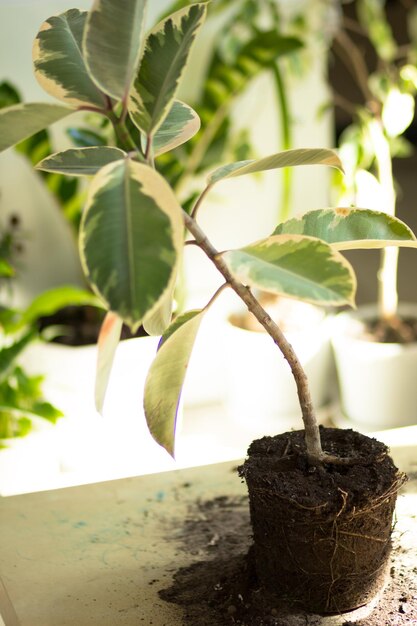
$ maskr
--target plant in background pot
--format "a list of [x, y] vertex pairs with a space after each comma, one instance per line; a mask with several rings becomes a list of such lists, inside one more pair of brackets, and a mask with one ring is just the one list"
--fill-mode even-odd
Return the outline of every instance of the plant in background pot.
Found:
[[[335, 38], [334, 49], [346, 65], [357, 87], [360, 103], [352, 102], [336, 94], [335, 103], [347, 112], [352, 122], [343, 133], [340, 142], [340, 155], [347, 175], [341, 182], [343, 201], [384, 211], [391, 216], [396, 214], [397, 191], [392, 169], [392, 158], [409, 156], [412, 148], [404, 135], [414, 119], [414, 98], [417, 86], [415, 8], [404, 5], [397, 13], [397, 29], [402, 27], [410, 40], [406, 43], [396, 41], [387, 14], [388, 6], [368, 0], [359, 0], [355, 5], [356, 17], [346, 15]], [[378, 430], [417, 423], [417, 392], [414, 375], [417, 370], [417, 304], [398, 303], [398, 248], [390, 247], [382, 250], [378, 278], [378, 305], [359, 307], [358, 311], [341, 314], [336, 322], [333, 342], [338, 371], [342, 410], [345, 416], [365, 430]]]
[[[147, 424], [155, 440], [173, 455], [177, 412], [184, 378], [195, 338], [206, 313], [226, 288], [232, 289], [267, 332], [288, 363], [295, 379], [304, 429], [254, 442], [240, 471], [247, 481], [255, 543], [255, 567], [262, 589], [276, 598], [283, 597], [311, 612], [326, 613], [349, 611], [368, 602], [382, 585], [389, 554], [392, 517], [396, 495], [403, 478], [393, 464], [384, 445], [352, 431], [319, 429], [309, 390], [307, 377], [293, 348], [253, 294], [252, 287], [324, 305], [353, 304], [356, 283], [352, 268], [337, 249], [371, 245], [416, 245], [414, 235], [402, 222], [383, 213], [358, 209], [323, 209], [279, 224], [274, 235], [237, 249], [217, 251], [197, 221], [198, 212], [213, 187], [225, 180], [275, 168], [315, 164], [342, 167], [336, 154], [326, 149], [295, 149], [260, 159], [231, 163], [213, 171], [190, 212], [183, 210], [166, 180], [155, 170], [154, 161], [164, 150], [188, 139], [197, 129], [195, 112], [174, 98], [193, 43], [206, 14], [206, 3], [193, 4], [163, 20], [144, 36], [145, 0], [96, 0], [88, 14], [73, 10], [47, 20], [39, 32], [34, 47], [35, 70], [41, 83], [67, 105], [29, 104], [4, 110], [0, 114], [1, 148], [5, 148], [48, 123], [86, 107], [106, 116], [114, 126], [118, 146], [67, 150], [44, 159], [37, 167], [93, 176], [80, 229], [80, 252], [86, 275], [108, 311], [100, 333], [96, 396], [97, 406], [101, 408], [123, 321], [134, 331], [143, 323], [149, 332], [163, 336], [146, 380], [144, 401]], [[172, 300], [183, 246], [197, 246], [217, 270], [221, 279], [219, 287], [203, 308], [189, 311], [171, 321]], [[128, 116], [142, 135], [137, 145], [126, 127]], [[247, 362], [248, 368], [260, 368], [263, 364]]]
[[[5, 496], [13, 486], [19, 485], [27, 479], [27, 472], [22, 471], [24, 467], [30, 467], [30, 478], [36, 480], [57, 469], [59, 463], [52, 431], [48, 426], [55, 423], [63, 414], [50, 403], [46, 401], [43, 386], [43, 377], [34, 373], [29, 373], [22, 366], [20, 359], [23, 352], [35, 339], [38, 334], [30, 324], [24, 324], [17, 333], [8, 332], [17, 312], [1, 304], [0, 309], [0, 493]], [[23, 238], [20, 218], [14, 214], [1, 229], [0, 236], [0, 293], [11, 292], [23, 244]]]

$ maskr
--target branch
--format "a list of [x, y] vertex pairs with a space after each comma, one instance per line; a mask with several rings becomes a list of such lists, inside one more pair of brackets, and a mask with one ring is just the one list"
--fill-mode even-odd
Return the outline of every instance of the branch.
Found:
[[196, 242], [222, 275], [227, 283], [243, 301], [247, 307], [271, 337], [282, 353], [290, 367], [296, 383], [305, 431], [305, 437], [308, 459], [314, 465], [321, 465], [326, 455], [321, 448], [320, 433], [309, 390], [307, 378], [302, 366], [291, 345], [287, 340], [281, 330], [262, 307], [249, 288], [235, 279], [225, 263], [221, 254], [214, 247], [194, 219], [183, 210], [183, 215], [185, 226], [194, 237]]
[[364, 97], [365, 101], [373, 101], [374, 97], [368, 86], [369, 71], [359, 50], [350, 37], [345, 31], [341, 30], [336, 33], [334, 41], [336, 45], [342, 53], [340, 57], [343, 61], [353, 77], [356, 81]]

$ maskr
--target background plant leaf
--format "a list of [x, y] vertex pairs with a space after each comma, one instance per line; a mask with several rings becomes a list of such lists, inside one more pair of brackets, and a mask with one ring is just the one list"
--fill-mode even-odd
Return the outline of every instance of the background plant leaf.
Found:
[[103, 306], [101, 302], [97, 296], [89, 291], [72, 286], [66, 285], [45, 291], [33, 299], [30, 305], [22, 312], [17, 315], [17, 319], [9, 323], [5, 328], [7, 333], [17, 332], [26, 326], [33, 324], [41, 317], [51, 316], [61, 309], [68, 306], [84, 306], [88, 305], [102, 308]]
[[334, 151], [327, 149], [294, 149], [285, 151], [257, 160], [244, 161], [233, 163], [223, 166], [212, 172], [208, 178], [208, 183], [213, 184], [223, 179], [274, 169], [285, 167], [291, 167], [305, 165], [325, 165], [337, 168], [343, 172], [343, 167], [341, 161]]
[[108, 164], [127, 157], [126, 152], [114, 147], [91, 147], [74, 149], [70, 149], [53, 154], [37, 164], [36, 168], [44, 171], [60, 173], [66, 175], [73, 176], [94, 175], [103, 167]]
[[240, 249], [227, 251], [221, 255], [233, 275], [244, 284], [269, 292], [288, 296], [322, 305], [331, 305], [354, 304], [354, 297], [356, 289], [356, 279], [352, 268], [343, 256], [326, 243], [318, 239], [296, 235], [276, 235]]
[[18, 143], [54, 123], [73, 113], [75, 110], [58, 105], [42, 103], [28, 103], [26, 104], [20, 104], [5, 108], [0, 110], [0, 152]]
[[43, 23], [34, 42], [33, 51], [34, 72], [39, 83], [47, 93], [74, 106], [81, 106], [87, 104], [102, 108], [106, 108], [106, 98], [90, 77], [85, 62], [82, 49], [82, 39], [87, 16], [87, 12], [71, 9], [60, 15], [51, 17]]
[[149, 370], [145, 385], [144, 406], [147, 423], [150, 431], [155, 441], [167, 450], [170, 455], [174, 457], [174, 445], [177, 414], [181, 393], [187, 369], [196, 337], [205, 311], [200, 309], [186, 313], [178, 317], [168, 329], [166, 333], [162, 338], [157, 354]]
[[138, 66], [142, 44], [146, 0], [125, 0], [117, 2], [113, 0], [95, 0], [88, 16], [84, 36], [83, 47], [88, 68], [90, 73], [94, 80], [104, 92], [119, 100], [125, 100], [128, 94]]
[[0, 380], [2, 380], [9, 372], [14, 365], [17, 358], [22, 352], [37, 336], [37, 332], [32, 328], [27, 330], [11, 344], [0, 348]]
[[416, 237], [408, 226], [398, 219], [385, 213], [368, 209], [350, 208], [335, 208], [310, 211], [299, 217], [291, 219], [278, 225], [272, 235], [293, 234], [304, 235], [318, 238], [330, 244], [337, 250], [343, 250], [365, 248], [381, 248], [391, 245], [410, 247], [417, 247]]
[[197, 33], [203, 22], [206, 14], [206, 5], [202, 3], [197, 3], [175, 13], [164, 20], [152, 29], [146, 40], [145, 47], [138, 74], [134, 82], [130, 95], [129, 112], [133, 121], [140, 130], [147, 135], [155, 133], [167, 115], [175, 96]]
[[182, 212], [171, 189], [161, 176], [151, 168], [128, 159], [104, 166], [92, 181], [80, 231], [80, 252], [85, 271], [93, 287], [105, 301], [108, 309], [118, 314], [132, 329], [136, 329], [145, 316], [155, 310], [169, 287], [176, 270], [183, 239], [183, 227]]

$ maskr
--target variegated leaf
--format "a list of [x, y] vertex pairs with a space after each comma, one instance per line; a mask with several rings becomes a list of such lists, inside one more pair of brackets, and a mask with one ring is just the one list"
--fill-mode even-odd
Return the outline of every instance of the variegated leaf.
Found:
[[27, 103], [14, 105], [0, 110], [0, 152], [14, 145], [73, 113], [73, 109], [67, 108], [59, 105], [40, 103]]
[[153, 142], [154, 153], [156, 157], [181, 145], [186, 142], [196, 134], [200, 128], [200, 119], [197, 113], [190, 107], [179, 100], [175, 100], [167, 116], [154, 137]]
[[88, 16], [84, 35], [83, 46], [87, 65], [91, 75], [99, 87], [106, 93], [118, 100], [126, 100], [138, 67], [142, 45], [146, 0], [125, 0], [121, 1], [107, 0], [95, 0]]
[[384, 213], [368, 209], [348, 208], [313, 210], [299, 217], [291, 219], [277, 226], [273, 235], [294, 234], [316, 237], [325, 241], [338, 250], [378, 248], [390, 246], [417, 247], [416, 237], [407, 225], [397, 218]]
[[144, 317], [143, 324], [144, 329], [149, 335], [154, 336], [162, 335], [170, 324], [172, 315], [173, 303], [173, 299], [177, 277], [175, 272], [172, 276], [171, 283], [161, 300], [157, 308], [150, 314]]
[[35, 166], [40, 170], [72, 176], [93, 175], [97, 173], [102, 167], [112, 162], [126, 158], [127, 154], [123, 151], [115, 147], [100, 146], [96, 147], [91, 147], [71, 149], [53, 154], [44, 159]]
[[147, 423], [153, 438], [174, 457], [174, 451], [175, 433], [177, 414], [181, 393], [187, 369], [200, 324], [204, 315], [205, 310], [197, 310], [188, 312], [176, 319], [168, 329], [162, 339], [156, 356], [151, 366], [145, 383], [144, 406]]
[[173, 14], [158, 24], [148, 35], [138, 74], [135, 80], [130, 94], [129, 111], [132, 119], [138, 128], [147, 135], [155, 134], [169, 112], [190, 54], [196, 35], [204, 20], [207, 8], [206, 3], [197, 3], [189, 6]]
[[33, 59], [36, 79], [48, 94], [75, 106], [94, 105], [100, 108], [106, 108], [106, 98], [90, 77], [84, 59], [82, 49], [82, 38], [86, 20], [87, 12], [71, 9], [59, 16], [53, 16], [43, 23], [34, 43], [33, 50]]
[[129, 159], [106, 165], [92, 180], [80, 230], [80, 252], [85, 271], [93, 287], [105, 301], [108, 309], [118, 314], [134, 331], [145, 317], [157, 309], [166, 292], [171, 286], [171, 280], [176, 271], [183, 239], [183, 226], [182, 211], [171, 189], [162, 177], [151, 168]]
[[119, 341], [123, 324], [122, 320], [115, 313], [108, 312], [103, 322], [98, 339], [98, 347], [95, 392], [95, 402], [97, 411], [102, 413], [107, 388], [110, 376], [114, 358]]
[[265, 291], [288, 296], [322, 305], [332, 305], [353, 304], [356, 287], [356, 279], [352, 268], [343, 256], [328, 244], [318, 239], [297, 235], [276, 235], [240, 249], [225, 252], [222, 256], [233, 275], [246, 285], [259, 288]]
[[279, 168], [306, 165], [325, 165], [337, 168], [343, 172], [343, 166], [338, 156], [334, 151], [327, 149], [309, 149], [294, 149], [285, 151], [257, 160], [249, 160], [233, 163], [223, 166], [212, 172], [208, 178], [208, 183], [211, 185], [223, 179]]

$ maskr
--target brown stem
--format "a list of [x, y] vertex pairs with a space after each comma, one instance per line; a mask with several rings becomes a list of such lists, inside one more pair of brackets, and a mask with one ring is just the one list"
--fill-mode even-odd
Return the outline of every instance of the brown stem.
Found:
[[259, 303], [248, 287], [237, 281], [231, 273], [223, 259], [222, 255], [214, 247], [194, 219], [183, 210], [183, 215], [185, 226], [194, 237], [197, 244], [212, 262], [230, 286], [244, 302], [248, 309], [256, 318], [277, 345], [290, 367], [296, 383], [305, 431], [305, 439], [308, 458], [312, 464], [318, 465], [327, 460], [321, 446], [320, 433], [311, 398], [306, 375], [291, 345], [287, 340], [281, 330]]
[[334, 40], [339, 49], [341, 58], [355, 80], [363, 95], [366, 102], [374, 100], [374, 96], [370, 90], [368, 84], [369, 72], [363, 57], [359, 49], [348, 34], [345, 31], [341, 30], [337, 32]]

